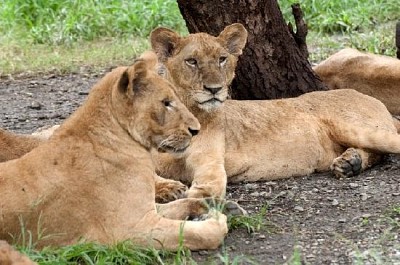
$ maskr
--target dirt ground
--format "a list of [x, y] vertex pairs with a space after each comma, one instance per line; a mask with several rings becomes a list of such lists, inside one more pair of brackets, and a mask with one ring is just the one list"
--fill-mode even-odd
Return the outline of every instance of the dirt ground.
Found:
[[[253, 233], [248, 233], [245, 228], [234, 229], [228, 234], [223, 248], [217, 251], [202, 251], [193, 253], [194, 259], [200, 263], [207, 264], [229, 258], [228, 265], [238, 260], [238, 264], [301, 264], [400, 264], [400, 158], [391, 154], [382, 163], [354, 178], [338, 180], [327, 173], [270, 182], [246, 183], [229, 185], [227, 197], [237, 201], [251, 214], [259, 214], [261, 207], [268, 209], [264, 217], [265, 226]], [[19, 133], [30, 133], [40, 127], [60, 123], [72, 113], [83, 101], [87, 95], [91, 86], [103, 73], [95, 74], [75, 74], [64, 76], [50, 74], [32, 77], [24, 76], [0, 79], [0, 126]], [[242, 254], [244, 258], [236, 258]]]

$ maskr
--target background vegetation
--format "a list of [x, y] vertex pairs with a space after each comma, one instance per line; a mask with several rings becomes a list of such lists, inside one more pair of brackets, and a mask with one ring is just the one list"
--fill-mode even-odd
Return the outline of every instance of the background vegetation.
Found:
[[[172, 28], [186, 34], [185, 25], [175, 0], [2, 0], [0, 6], [0, 75], [46, 71], [69, 72], [79, 71], [82, 66], [95, 69], [118, 64], [127, 64], [139, 53], [148, 47], [147, 37], [151, 30], [160, 25]], [[399, 18], [400, 6], [397, 0], [304, 0], [300, 2], [310, 29], [308, 42], [311, 53], [310, 61], [319, 61], [338, 49], [348, 46], [376, 53], [394, 55], [394, 21]], [[290, 5], [297, 0], [278, 0], [286, 20], [292, 21]]]
[[[129, 64], [137, 54], [148, 48], [147, 36], [152, 29], [161, 25], [186, 33], [185, 25], [175, 0], [0, 0], [0, 76], [14, 76], [22, 74], [40, 74], [44, 72], [54, 71], [58, 73], [66, 73], [91, 70], [92, 71], [119, 64]], [[348, 46], [376, 53], [391, 55], [395, 54], [394, 35], [395, 22], [399, 19], [400, 7], [398, 0], [304, 0], [300, 2], [305, 15], [305, 19], [309, 26], [308, 44], [311, 53], [310, 60], [314, 62], [321, 60], [338, 49]], [[128, 242], [122, 242], [114, 246], [100, 246], [95, 244], [83, 243], [58, 249], [45, 249], [39, 252], [34, 249], [34, 242], [29, 242], [18, 247], [41, 264], [193, 264], [189, 251], [182, 249], [176, 253], [163, 252], [152, 249], [139, 249]], [[243, 227], [251, 232], [261, 228], [265, 212], [246, 219], [231, 219], [231, 228]], [[278, 0], [286, 20], [292, 21], [290, 4], [296, 1], [290, 0]], [[239, 261], [237, 257], [231, 258], [226, 254], [221, 254], [220, 263], [231, 264]]]

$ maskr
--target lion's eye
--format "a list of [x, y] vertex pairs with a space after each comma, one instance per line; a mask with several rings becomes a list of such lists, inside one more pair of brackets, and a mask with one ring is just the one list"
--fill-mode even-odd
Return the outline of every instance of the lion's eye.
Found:
[[198, 66], [197, 65], [197, 60], [193, 58], [190, 58], [185, 60], [186, 64], [192, 67]]
[[171, 107], [171, 101], [167, 99], [165, 99], [161, 102], [163, 103], [165, 107]]
[[227, 61], [227, 57], [223, 56], [222, 55], [219, 59], [219, 62], [220, 66], [224, 66], [225, 65]]

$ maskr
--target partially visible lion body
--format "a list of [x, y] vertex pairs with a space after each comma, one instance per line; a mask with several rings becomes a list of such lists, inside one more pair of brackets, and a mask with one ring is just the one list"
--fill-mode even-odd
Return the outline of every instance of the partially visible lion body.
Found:
[[35, 240], [39, 240], [39, 246], [73, 244], [81, 238], [107, 244], [129, 239], [142, 246], [152, 246], [157, 248], [178, 249], [182, 235], [184, 245], [191, 249], [203, 249], [216, 248], [222, 241], [227, 231], [226, 216], [221, 214], [200, 222], [182, 221], [187, 215], [195, 215], [202, 211], [199, 206], [204, 205], [201, 200], [185, 199], [159, 206], [163, 215], [176, 220], [166, 218], [156, 213], [155, 194], [155, 170], [149, 151], [152, 146], [164, 150], [184, 150], [190, 142], [192, 133], [199, 129], [199, 123], [177, 98], [171, 85], [149, 69], [155, 68], [156, 56], [147, 55], [129, 68], [117, 68], [107, 75], [92, 89], [86, 102], [68, 119], [61, 126], [50, 139], [22, 157], [0, 164], [0, 239], [11, 240], [11, 236], [19, 237], [22, 222], [25, 230], [31, 232]]
[[313, 68], [323, 82], [327, 84], [330, 89], [341, 89], [345, 88], [354, 89], [362, 93], [378, 99], [383, 102], [390, 112], [394, 115], [400, 115], [400, 60], [386, 56], [368, 53], [364, 53], [352, 48], [345, 48], [331, 56], [314, 67]]
[[33, 262], [26, 256], [13, 249], [7, 242], [0, 240], [0, 264], [3, 265], [37, 265], [37, 263]]
[[[337, 90], [325, 92], [311, 92], [296, 98], [278, 100], [258, 101], [243, 101], [227, 100], [221, 110], [213, 112], [214, 116], [211, 123], [200, 119], [206, 132], [202, 131], [196, 138], [180, 160], [171, 161], [167, 158], [168, 154], [156, 154], [161, 159], [158, 164], [160, 174], [165, 177], [173, 178], [188, 183], [194, 182], [194, 187], [199, 186], [202, 191], [206, 190], [209, 183], [217, 184], [219, 179], [221, 184], [224, 180], [214, 175], [217, 170], [212, 171], [208, 169], [214, 165], [216, 169], [224, 164], [228, 182], [268, 180], [307, 175], [316, 172], [321, 172], [329, 170], [335, 158], [339, 157], [348, 147], [376, 150], [380, 153], [400, 153], [400, 140], [390, 114], [380, 101], [352, 90]], [[364, 153], [363, 169], [377, 160], [377, 156]], [[219, 194], [223, 191], [221, 186], [210, 185], [209, 189], [214, 193]], [[188, 163], [193, 161], [197, 165], [188, 167]], [[210, 179], [204, 179], [208, 174]]]
[[175, 85], [178, 95], [185, 104], [200, 121], [202, 130], [182, 157], [178, 160], [167, 154], [155, 154], [158, 172], [164, 177], [178, 179], [192, 184], [186, 195], [193, 197], [224, 196], [227, 182], [268, 180], [305, 175], [318, 171], [333, 170], [334, 174], [340, 177], [356, 175], [363, 169], [376, 162], [382, 153], [400, 153], [400, 137], [397, 133], [390, 114], [380, 101], [352, 90], [340, 90], [308, 93], [297, 98], [277, 100], [253, 101], [237, 101], [227, 99], [228, 87], [233, 79], [236, 63], [246, 41], [247, 31], [238, 23], [226, 27], [217, 38], [204, 33], [191, 34], [183, 38], [173, 31], [165, 28], [158, 28], [151, 33], [152, 47], [167, 70], [166, 77]]

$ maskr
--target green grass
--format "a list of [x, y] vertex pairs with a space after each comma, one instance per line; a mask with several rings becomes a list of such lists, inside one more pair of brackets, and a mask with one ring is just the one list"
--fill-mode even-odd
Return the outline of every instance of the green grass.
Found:
[[59, 44], [70, 43], [80, 40], [93, 40], [100, 37], [140, 36], [143, 37], [147, 36], [152, 29], [160, 25], [166, 26], [182, 30], [184, 29], [184, 24], [177, 8], [177, 4], [172, 0], [138, 0], [134, 1], [124, 0], [23, 0], [3, 0], [0, 6], [0, 23], [1, 33], [7, 35], [19, 35], [29, 37], [34, 43], [49, 44]]
[[[175, 0], [148, 0], [144, 1], [134, 0], [67, 0], [3, 0], [0, 6], [0, 76], [15, 75], [21, 73], [55, 72], [60, 73], [74, 72], [82, 70], [102, 68], [112, 65], [130, 64], [133, 58], [149, 47], [147, 38], [150, 31], [160, 25], [172, 28], [182, 33], [186, 32], [185, 25]], [[305, 0], [300, 2], [306, 21], [309, 26], [308, 45], [310, 52], [310, 61], [318, 62], [343, 47], [353, 47], [358, 49], [391, 56], [395, 55], [394, 38], [394, 26], [400, 10], [397, 0], [348, 0], [344, 1], [334, 0]], [[290, 5], [296, 0], [280, 0], [279, 4], [286, 20], [293, 22]]]
[[266, 230], [272, 226], [267, 222], [266, 218], [267, 210], [268, 206], [266, 205], [262, 207], [258, 213], [250, 215], [234, 216], [229, 217], [229, 230], [232, 230], [240, 228], [244, 228], [246, 229], [248, 233], [253, 233], [262, 230]]
[[305, 0], [301, 1], [291, 0], [280, 0], [279, 3], [283, 14], [286, 20], [294, 24], [291, 8], [292, 3], [299, 2], [304, 14], [304, 18], [309, 28], [309, 33], [307, 37], [307, 43], [310, 53], [310, 62], [319, 62], [335, 52], [346, 47], [351, 47], [360, 50], [385, 55], [394, 56], [396, 51], [395, 46], [395, 23], [399, 19], [400, 7], [397, 0], [347, 0], [343, 1], [335, 0]]
[[120, 65], [128, 65], [132, 63], [134, 58], [149, 47], [148, 43], [145, 39], [138, 37], [133, 37], [129, 38], [103, 38], [90, 41], [79, 41], [66, 45], [61, 45], [31, 44], [13, 40], [9, 42], [0, 44], [1, 53], [0, 54], [0, 76], [15, 75], [22, 73], [27, 74], [31, 73], [52, 72], [63, 74], [63, 73], [95, 71], [111, 66]]
[[61, 73], [78, 71], [82, 66], [86, 68], [101, 67], [131, 63], [133, 58], [149, 47], [147, 38], [151, 30], [160, 25], [172, 28], [180, 32], [186, 32], [185, 25], [178, 8], [177, 3], [173, 0], [87, 0], [2, 0], [0, 6], [0, 76], [13, 75], [24, 72], [31, 72], [35, 73], [53, 71]]
[[134, 245], [129, 241], [125, 241], [110, 246], [93, 243], [87, 243], [83, 242], [70, 246], [58, 248], [45, 248], [40, 251], [30, 248], [16, 248], [27, 255], [36, 262], [41, 265], [72, 265], [76, 264], [83, 265], [90, 265], [94, 264], [103, 265], [110, 264], [108, 265], [139, 264], [194, 264], [189, 251], [181, 248], [177, 253], [168, 251], [158, 250], [151, 248], [141, 248]]
[[278, 0], [285, 18], [292, 20], [290, 5], [294, 3], [299, 2], [303, 11], [305, 19], [311, 31], [334, 34], [338, 32], [351, 32], [358, 31], [360, 32], [372, 29], [377, 25], [398, 19], [398, 15], [400, 11], [400, 6], [397, 0]]

